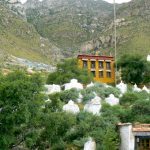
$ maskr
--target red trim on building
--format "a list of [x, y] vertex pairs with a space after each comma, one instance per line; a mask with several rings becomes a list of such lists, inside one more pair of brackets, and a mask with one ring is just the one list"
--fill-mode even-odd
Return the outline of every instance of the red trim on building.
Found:
[[91, 55], [78, 55], [78, 59], [90, 59], [103, 60], [114, 60], [114, 57], [112, 56], [105, 56]]

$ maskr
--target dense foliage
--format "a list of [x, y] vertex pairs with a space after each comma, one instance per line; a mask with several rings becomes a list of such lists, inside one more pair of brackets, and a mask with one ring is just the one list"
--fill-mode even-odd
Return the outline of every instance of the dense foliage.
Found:
[[120, 59], [118, 63], [121, 68], [122, 76], [122, 78], [125, 82], [130, 83], [134, 83], [138, 84], [146, 82], [144, 83], [146, 83], [150, 81], [150, 74], [149, 67], [149, 63], [144, 60], [143, 59], [141, 56], [137, 55], [123, 55]]
[[86, 84], [86, 83], [90, 83], [92, 80], [92, 76], [89, 74], [88, 74], [87, 70], [80, 69], [77, 64], [77, 60], [75, 59], [69, 59], [57, 65], [57, 71], [55, 72], [50, 74], [47, 80], [47, 83], [50, 84], [58, 84], [62, 85], [62, 84], [70, 82], [70, 79], [74, 79], [72, 78], [78, 79], [79, 82]]
[[[0, 145], [1, 149], [5, 149], [6, 150], [21, 144], [25, 139], [30, 140], [29, 136], [37, 131], [39, 123], [38, 121], [40, 118], [40, 108], [42, 104], [42, 94], [41, 96], [40, 92], [42, 89], [42, 82], [41, 78], [37, 75], [34, 75], [30, 77], [21, 72], [16, 72], [18, 73], [13, 73], [7, 76], [1, 76], [0, 85], [0, 138]], [[32, 145], [34, 140], [35, 139], [32, 139]], [[39, 136], [37, 135], [36, 139]]]
[[[74, 89], [63, 91], [49, 95], [44, 95], [42, 91], [43, 90], [43, 82], [39, 75], [28, 76], [22, 72], [15, 72], [6, 76], [0, 75], [0, 144], [0, 148], [5, 150], [9, 149], [22, 147], [26, 149], [35, 149], [46, 150], [44, 149], [61, 150], [72, 149], [79, 150], [83, 149], [84, 144], [90, 136], [96, 141], [97, 150], [117, 150], [119, 146], [119, 133], [116, 125], [120, 122], [129, 122], [133, 123], [137, 122], [146, 123], [150, 123], [149, 115], [150, 113], [149, 109], [150, 105], [150, 94], [144, 91], [138, 92], [134, 92], [131, 87], [120, 99], [120, 105], [111, 106], [105, 102], [105, 98], [112, 94], [119, 98], [121, 92], [116, 88], [111, 86], [107, 87], [103, 84], [96, 83], [93, 87], [86, 88], [82, 90], [78, 90]], [[96, 96], [95, 95], [101, 96], [102, 102], [102, 107], [100, 115], [95, 115], [83, 111], [83, 105]], [[76, 103], [80, 93], [83, 97], [83, 103], [79, 104], [81, 112], [76, 115], [64, 112], [62, 110], [63, 105], [67, 103], [71, 99]]]

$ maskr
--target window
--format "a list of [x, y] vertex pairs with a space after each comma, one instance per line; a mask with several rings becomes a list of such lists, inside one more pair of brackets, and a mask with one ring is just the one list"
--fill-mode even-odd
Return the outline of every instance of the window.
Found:
[[107, 78], [111, 78], [111, 72], [107, 72]]
[[95, 68], [95, 61], [91, 61], [91, 68]]
[[103, 61], [99, 61], [99, 68], [102, 69], [103, 67]]
[[92, 74], [95, 78], [96, 76], [96, 75], [95, 71], [91, 71]]
[[103, 78], [104, 74], [103, 71], [99, 71], [99, 78]]
[[83, 63], [83, 68], [87, 68], [87, 61], [84, 60]]
[[106, 62], [106, 69], [111, 69], [111, 63], [110, 62]]

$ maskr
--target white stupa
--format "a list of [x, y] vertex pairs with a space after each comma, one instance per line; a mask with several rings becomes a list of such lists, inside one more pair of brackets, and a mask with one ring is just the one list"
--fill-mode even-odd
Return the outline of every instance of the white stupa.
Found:
[[76, 114], [80, 112], [80, 110], [77, 104], [76, 104], [71, 100], [68, 102], [69, 103], [63, 106], [63, 111], [65, 111], [71, 113]]
[[137, 87], [136, 83], [133, 88], [133, 91], [136, 92], [141, 92], [142, 90], [141, 89]]
[[150, 55], [147, 56], [147, 61], [150, 61]]
[[90, 139], [84, 144], [84, 150], [96, 150], [96, 145], [95, 141], [91, 138], [88, 138]]
[[79, 83], [77, 79], [73, 79], [69, 82], [71, 83], [66, 83], [65, 86], [65, 90], [69, 90], [73, 88], [79, 89], [79, 90], [83, 89], [83, 85], [80, 83]]
[[104, 87], [107, 88], [111, 87], [111, 86], [105, 83], [104, 82]]
[[142, 90], [147, 92], [148, 94], [150, 92], [148, 88], [144, 85], [144, 88], [143, 86]]
[[93, 87], [94, 85], [94, 83], [92, 81], [91, 83], [87, 85], [87, 89], [89, 87]]
[[56, 93], [57, 92], [61, 92], [61, 87], [58, 85], [52, 84], [54, 85], [45, 85], [46, 91], [45, 93], [48, 94]]
[[124, 84], [122, 80], [121, 83], [117, 84], [116, 86], [121, 92], [123, 94], [127, 92], [127, 84]]
[[119, 103], [119, 98], [116, 97], [112, 94], [110, 94], [108, 98], [105, 99], [106, 103], [110, 104], [112, 106], [120, 104]]
[[89, 102], [84, 106], [84, 111], [86, 111], [92, 113], [94, 115], [100, 115], [101, 105], [101, 98], [97, 96]]
[[79, 98], [78, 96], [77, 102], [80, 103], [82, 102], [83, 96], [80, 92], [79, 94]]

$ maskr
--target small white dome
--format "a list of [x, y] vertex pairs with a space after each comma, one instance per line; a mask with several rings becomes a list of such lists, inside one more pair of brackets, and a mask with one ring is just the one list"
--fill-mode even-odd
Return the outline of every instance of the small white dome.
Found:
[[139, 88], [138, 88], [136, 84], [135, 84], [133, 88], [133, 91], [138, 92], [143, 91]]
[[100, 115], [101, 105], [101, 98], [97, 96], [89, 102], [84, 106], [84, 111], [86, 111], [92, 113], [94, 115]]
[[80, 103], [82, 102], [83, 96], [80, 92], [79, 94], [79, 98], [78, 96], [77, 102]]
[[147, 56], [147, 61], [150, 61], [150, 55]]
[[71, 79], [70, 83], [66, 83], [65, 86], [65, 90], [69, 90], [73, 88], [79, 89], [79, 90], [83, 89], [83, 85], [80, 83], [75, 79]]
[[149, 89], [144, 85], [144, 88], [143, 86], [142, 90], [147, 92], [148, 93], [149, 93]]
[[54, 85], [45, 85], [46, 91], [45, 93], [48, 94], [56, 93], [57, 92], [61, 92], [61, 87], [58, 85], [52, 84]]
[[121, 83], [117, 84], [116, 86], [121, 92], [123, 94], [127, 92], [127, 84], [124, 84], [122, 80]]
[[94, 83], [92, 81], [91, 83], [87, 85], [87, 89], [89, 87], [93, 87], [94, 85]]
[[78, 105], [76, 104], [71, 100], [68, 102], [69, 103], [63, 106], [63, 111], [65, 111], [71, 113], [76, 114], [80, 112]]
[[88, 138], [90, 139], [84, 144], [84, 150], [96, 150], [96, 145], [95, 141], [91, 138]]
[[108, 98], [105, 99], [106, 102], [112, 106], [120, 104], [119, 103], [119, 98], [116, 97], [112, 94], [110, 94]]

